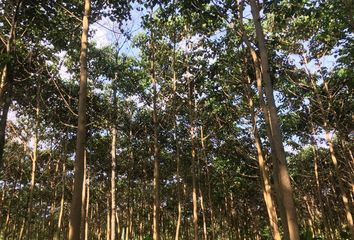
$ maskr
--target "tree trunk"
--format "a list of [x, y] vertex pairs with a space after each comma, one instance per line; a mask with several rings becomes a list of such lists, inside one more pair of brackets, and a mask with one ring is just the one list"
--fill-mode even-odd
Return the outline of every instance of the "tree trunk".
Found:
[[[286, 214], [283, 204], [283, 193], [280, 188], [279, 181], [278, 172], [279, 166], [275, 152], [271, 150], [271, 156], [273, 163], [273, 168], [274, 186], [276, 193], [276, 198], [282, 223], [284, 235], [284, 239], [289, 239], [289, 234], [287, 221]], [[261, 70], [258, 58], [255, 51], [252, 48], [250, 44], [247, 39], [245, 39], [252, 57], [256, 75], [257, 86], [260, 104], [261, 108], [264, 113], [264, 116], [266, 124], [266, 131], [269, 138], [272, 134], [271, 133], [270, 120], [268, 108], [267, 108], [263, 98], [262, 87], [262, 83]], [[270, 141], [271, 149], [275, 149], [273, 141]]]
[[203, 192], [202, 192], [201, 188], [199, 188], [200, 200], [201, 200], [200, 203], [202, 213], [203, 225], [203, 234], [204, 240], [208, 240], [207, 227], [206, 218], [204, 202]]
[[324, 223], [324, 228], [326, 235], [326, 236], [329, 240], [333, 239], [326, 214], [325, 208], [322, 196], [320, 180], [318, 170], [318, 158], [319, 160], [317, 145], [315, 140], [314, 137], [316, 133], [315, 128], [313, 124], [312, 114], [310, 109], [310, 116], [311, 136], [311, 146], [313, 154], [314, 166], [314, 171], [316, 186], [316, 191], [321, 211], [322, 217], [322, 219]]
[[84, 5], [83, 28], [81, 40], [80, 61], [80, 81], [79, 100], [78, 121], [78, 125], [76, 145], [76, 157], [74, 169], [74, 188], [72, 200], [69, 224], [69, 233], [68, 240], [76, 240], [80, 239], [80, 235], [81, 231], [80, 227], [81, 225], [81, 214], [83, 202], [82, 201], [82, 192], [84, 177], [84, 158], [86, 142], [86, 116], [87, 94], [87, 78], [88, 74], [87, 67], [87, 56], [88, 42], [89, 20], [90, 10], [91, 4], [90, 0], [84, 0]]
[[[66, 148], [65, 146], [64, 155], [62, 166], [62, 189], [60, 205], [59, 215], [56, 229], [54, 235], [53, 240], [59, 240], [60, 238], [60, 234], [62, 223], [63, 214], [64, 210], [64, 200], [65, 192], [66, 166]], [[66, 147], [66, 142], [65, 145]]]
[[191, 147], [191, 155], [192, 157], [191, 162], [192, 184], [192, 194], [193, 210], [193, 214], [194, 236], [194, 240], [198, 240], [198, 206], [197, 191], [196, 162], [196, 152], [195, 141], [195, 137], [196, 131], [195, 133], [194, 102], [193, 94], [194, 92], [194, 87], [192, 83], [189, 83], [189, 97], [190, 119], [190, 125]]
[[115, 237], [116, 231], [116, 226], [115, 228], [116, 218], [115, 216], [116, 214], [116, 167], [116, 129], [114, 125], [112, 128], [112, 133], [111, 152], [111, 224], [111, 240], [115, 240], [117, 238]]
[[129, 111], [130, 118], [129, 129], [129, 145], [128, 150], [129, 148], [129, 154], [128, 175], [127, 179], [128, 183], [127, 204], [127, 213], [128, 211], [127, 218], [127, 225], [126, 240], [132, 238], [133, 222], [133, 205], [134, 201], [133, 200], [134, 196], [132, 196], [134, 192], [132, 187], [132, 183], [133, 183], [132, 179], [134, 172], [134, 162], [133, 141], [133, 130], [132, 125], [133, 117], [133, 113], [128, 110], [127, 109], [127, 113]]
[[90, 177], [89, 172], [90, 171], [86, 170], [87, 172], [87, 176], [86, 193], [86, 204], [85, 208], [84, 223], [84, 235], [83, 239], [86, 240], [88, 240], [88, 236], [89, 216], [90, 196]]
[[350, 208], [349, 201], [345, 189], [343, 185], [343, 181], [342, 181], [339, 168], [337, 159], [334, 150], [332, 138], [327, 128], [326, 130], [326, 126], [327, 127], [325, 124], [325, 137], [327, 142], [329, 146], [330, 155], [334, 168], [336, 176], [338, 180], [339, 188], [344, 207], [345, 212], [348, 225], [351, 235], [351, 239], [354, 240], [354, 226], [353, 219]]
[[[150, 76], [152, 81], [153, 87], [153, 146], [153, 152], [154, 166], [153, 175], [154, 179], [153, 184], [153, 240], [160, 240], [160, 221], [159, 223], [160, 215], [160, 162], [159, 157], [158, 134], [158, 128], [157, 105], [157, 82], [155, 74], [155, 41], [153, 32], [151, 32], [151, 47], [150, 72]], [[151, 18], [152, 14], [153, 9], [151, 9]]]
[[[2, 210], [2, 214], [5, 215], [4, 213], [6, 212], [8, 214], [10, 209], [8, 209], [4, 207], [5, 205], [5, 196], [9, 195], [8, 194], [7, 187], [8, 187], [7, 185], [8, 181], [4, 178], [3, 181], [2, 192], [1, 196], [2, 194], [0, 201], [0, 209], [5, 209], [3, 210]], [[0, 236], [2, 236], [3, 224], [3, 220], [4, 219], [0, 218]]]
[[248, 77], [247, 90], [247, 95], [250, 111], [251, 112], [252, 130], [257, 151], [257, 155], [262, 184], [263, 196], [266, 206], [270, 225], [273, 237], [274, 240], [280, 240], [281, 238], [278, 226], [277, 220], [277, 216], [276, 211], [272, 197], [271, 185], [269, 180], [269, 176], [268, 172], [266, 168], [266, 164], [263, 152], [261, 140], [258, 132], [257, 123], [257, 117], [255, 113], [255, 109], [254, 104], [252, 99], [251, 88], [251, 82]]
[[290, 240], [299, 240], [299, 231], [298, 226], [295, 206], [291, 184], [285, 156], [284, 148], [282, 140], [282, 136], [273, 93], [273, 89], [270, 74], [270, 70], [266, 45], [262, 27], [260, 22], [259, 11], [257, 4], [255, 0], [250, 0], [251, 10], [255, 27], [257, 40], [259, 46], [261, 62], [262, 76], [266, 98], [267, 98], [267, 107], [269, 111], [269, 116], [271, 133], [270, 140], [273, 142], [272, 147], [277, 157], [278, 167], [278, 173], [279, 187], [283, 194], [283, 204], [286, 215]]
[[[193, 79], [189, 76], [191, 75], [189, 67], [189, 60], [190, 56], [187, 56], [186, 65], [186, 79], [188, 87], [188, 99], [189, 117], [189, 121], [190, 127], [189, 127], [191, 146], [191, 164], [192, 186], [192, 194], [193, 212], [193, 216], [192, 221], [193, 219], [194, 233], [194, 240], [198, 240], [198, 207], [197, 190], [197, 186], [196, 155], [196, 148], [195, 143], [196, 132], [195, 119], [196, 121], [195, 114], [195, 103], [194, 92], [195, 88]], [[192, 48], [190, 40], [190, 35], [187, 38], [187, 49], [191, 50]], [[186, 25], [185, 30], [188, 34], [189, 29]], [[187, 54], [191, 54], [190, 52]]]
[[172, 79], [173, 99], [173, 115], [174, 121], [173, 125], [174, 135], [174, 141], [176, 149], [176, 171], [177, 185], [177, 189], [178, 213], [177, 219], [175, 236], [175, 240], [179, 240], [180, 236], [180, 231], [182, 215], [181, 191], [181, 181], [180, 164], [181, 166], [180, 159], [180, 147], [178, 135], [178, 130], [177, 109], [177, 81], [175, 65], [176, 61], [176, 46], [175, 42], [176, 40], [176, 36], [174, 35], [173, 55], [172, 62], [172, 69], [173, 75]]
[[[50, 188], [54, 190], [53, 193], [50, 211], [50, 220], [48, 223], [49, 232], [48, 236], [53, 237], [56, 229], [55, 226], [55, 212], [57, 200], [58, 190], [56, 186], [55, 187], [55, 183], [54, 179], [51, 179], [50, 184]], [[60, 171], [59, 173], [60, 165], [60, 160], [58, 160], [55, 165], [55, 176], [60, 176]]]
[[[348, 163], [349, 169], [348, 169], [350, 177], [350, 181], [351, 193], [354, 194], [354, 157], [352, 152], [349, 146], [348, 145], [347, 141], [343, 136], [343, 134], [339, 134], [338, 138], [339, 140], [344, 153], [342, 154], [347, 158], [351, 160], [352, 161], [348, 161]], [[352, 197], [351, 199], [353, 203], [353, 195], [352, 194]]]
[[40, 100], [40, 87], [39, 83], [36, 84], [38, 84], [37, 88], [36, 99], [36, 110], [35, 108], [36, 114], [35, 132], [34, 141], [33, 154], [32, 159], [31, 180], [29, 192], [28, 208], [27, 219], [26, 218], [27, 226], [26, 231], [27, 231], [26, 235], [26, 239], [30, 239], [31, 235], [31, 223], [33, 203], [33, 193], [35, 185], [35, 181], [36, 167], [38, 155], [38, 149], [39, 135], [38, 137], [39, 132], [39, 128]]
[[211, 186], [209, 169], [207, 157], [206, 153], [205, 142], [206, 137], [204, 137], [204, 129], [202, 125], [200, 128], [200, 135], [201, 151], [202, 157], [204, 161], [206, 171], [206, 175], [208, 195], [208, 202], [210, 214], [211, 228], [211, 232], [212, 232], [211, 236], [211, 240], [214, 240], [215, 238], [216, 221], [215, 220], [214, 212], [211, 195]]
[[[85, 229], [85, 220], [86, 198], [86, 190], [87, 166], [87, 153], [85, 150], [84, 155], [84, 171], [82, 191], [82, 201], [81, 218], [81, 229]], [[81, 235], [81, 239], [84, 240], [84, 233], [85, 233], [84, 231]]]
[[[261, 108], [264, 113], [264, 116], [266, 124], [266, 129], [269, 140], [270, 139], [271, 149], [276, 149], [275, 148], [274, 143], [271, 139], [271, 135], [272, 135], [271, 131], [269, 111], [267, 107], [263, 98], [262, 83], [262, 79], [261, 68], [258, 57], [249, 40], [248, 39], [247, 35], [243, 26], [243, 2], [242, 0], [238, 2], [240, 15], [239, 19], [242, 31], [242, 35], [241, 36], [247, 46], [248, 49], [252, 58], [255, 70], [257, 86], [260, 104]], [[273, 150], [271, 152], [271, 158], [273, 163], [273, 167], [274, 187], [276, 194], [276, 198], [281, 220], [283, 228], [284, 235], [284, 239], [289, 239], [289, 234], [286, 213], [283, 204], [283, 193], [280, 188], [278, 174], [279, 170], [279, 166], [278, 162], [277, 157]]]
[[109, 196], [107, 196], [106, 207], [107, 212], [106, 215], [106, 240], [110, 240], [111, 232], [110, 225], [111, 227], [110, 222], [111, 224], [110, 218], [111, 214], [110, 216], [110, 210], [109, 212], [110, 206], [110, 200]]

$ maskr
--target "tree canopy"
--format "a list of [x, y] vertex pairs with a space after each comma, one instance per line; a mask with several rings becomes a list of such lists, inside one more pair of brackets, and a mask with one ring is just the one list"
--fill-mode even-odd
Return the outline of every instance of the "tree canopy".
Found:
[[298, 240], [303, 239], [354, 239], [354, 157], [354, 100], [353, 95], [354, 79], [354, 2], [350, 0], [259, 1], [255, 0], [172, 0], [138, 1], [114, 0], [54, 1], [1, 0], [0, 8], [0, 239], [107, 239], [155, 239], [233, 240], [250, 239]]

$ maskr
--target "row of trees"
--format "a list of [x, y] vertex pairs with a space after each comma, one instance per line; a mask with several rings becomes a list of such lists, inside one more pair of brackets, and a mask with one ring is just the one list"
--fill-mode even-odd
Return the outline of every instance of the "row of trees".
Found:
[[[59, 0], [53, 1], [5, 0], [0, 2], [1, 18], [0, 151], [0, 239], [200, 239], [354, 239], [353, 209], [354, 191], [353, 126], [353, 17], [350, 0], [320, 1], [163, 1], [73, 1]], [[110, 30], [119, 38], [111, 45], [100, 48], [89, 39], [94, 33], [89, 26], [104, 17], [109, 18], [121, 28]], [[140, 32], [133, 34], [123, 29], [139, 11], [142, 15]], [[140, 54], [131, 56], [122, 50], [129, 39]]]

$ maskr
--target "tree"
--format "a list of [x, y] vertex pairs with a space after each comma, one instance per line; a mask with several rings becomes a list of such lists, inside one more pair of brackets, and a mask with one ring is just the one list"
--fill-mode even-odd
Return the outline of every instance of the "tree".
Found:
[[84, 177], [84, 167], [85, 169], [84, 160], [85, 156], [86, 134], [86, 115], [87, 93], [87, 58], [88, 42], [89, 20], [90, 13], [91, 7], [91, 0], [85, 0], [84, 8], [83, 23], [83, 28], [81, 40], [80, 61], [80, 86], [79, 99], [78, 122], [78, 130], [77, 135], [76, 146], [75, 175], [73, 197], [71, 208], [70, 216], [69, 231], [69, 240], [80, 239], [81, 227], [82, 207], [83, 203], [82, 201], [83, 197], [82, 197]]
[[[344, 218], [352, 214], [354, 172], [352, 131], [353, 99], [352, 95], [353, 57], [352, 31], [347, 1], [212, 1], [206, 0], [184, 1], [91, 1], [91, 10], [83, 22], [80, 18], [85, 1], [5, 1], [0, 2], [0, 75], [8, 71], [7, 79], [12, 81], [11, 93], [5, 86], [2, 99], [8, 98], [8, 116], [1, 120], [6, 127], [0, 185], [0, 239], [60, 239], [72, 233], [71, 239], [237, 239], [351, 239], [350, 218]], [[11, 53], [6, 52], [16, 7], [18, 12]], [[89, 29], [81, 48], [79, 33], [84, 22]]]
[[[286, 215], [289, 234], [289, 238], [295, 240], [299, 239], [299, 233], [297, 221], [296, 211], [294, 203], [292, 189], [289, 174], [287, 169], [284, 149], [282, 140], [282, 136], [276, 108], [270, 74], [270, 70], [268, 60], [268, 55], [263, 32], [260, 22], [259, 11], [256, 1], [252, 0], [250, 2], [252, 14], [256, 32], [257, 40], [259, 46], [260, 56], [260, 60], [262, 68], [262, 79], [264, 83], [264, 87], [266, 98], [267, 98], [266, 109], [264, 109], [264, 114], [269, 116], [269, 122], [271, 131], [270, 140], [272, 143], [272, 149], [275, 153], [276, 158], [276, 175], [278, 175], [279, 186], [282, 196], [282, 202]], [[259, 92], [260, 96], [263, 92]]]

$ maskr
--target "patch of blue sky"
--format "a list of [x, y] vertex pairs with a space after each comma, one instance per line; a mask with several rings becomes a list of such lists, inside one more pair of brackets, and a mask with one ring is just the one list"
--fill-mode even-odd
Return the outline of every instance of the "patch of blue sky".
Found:
[[102, 18], [101, 20], [97, 22], [92, 24], [91, 29], [95, 31], [92, 39], [97, 45], [97, 47], [102, 47], [110, 45], [117, 45], [117, 46], [121, 53], [130, 56], [139, 57], [139, 50], [134, 46], [132, 41], [137, 34], [143, 32], [142, 23], [142, 18], [146, 13], [146, 9], [141, 8], [141, 6], [137, 4], [133, 4], [131, 14], [131, 19], [124, 22], [120, 27], [118, 23], [114, 22], [107, 17]]

